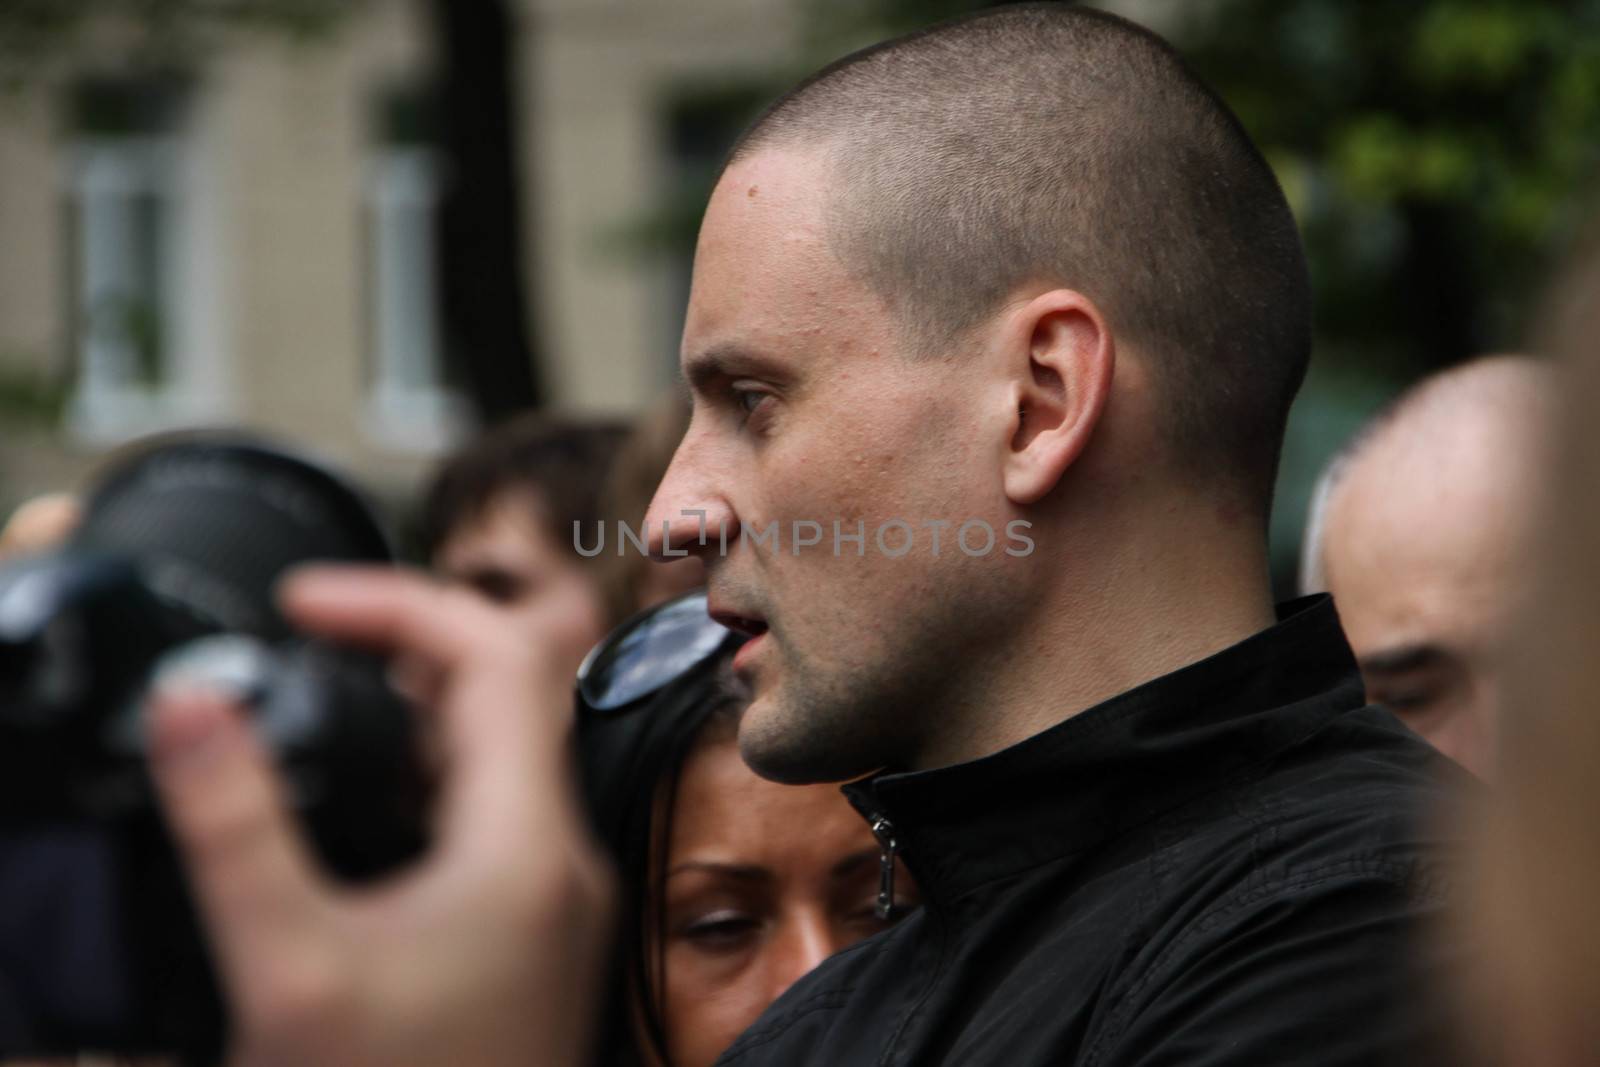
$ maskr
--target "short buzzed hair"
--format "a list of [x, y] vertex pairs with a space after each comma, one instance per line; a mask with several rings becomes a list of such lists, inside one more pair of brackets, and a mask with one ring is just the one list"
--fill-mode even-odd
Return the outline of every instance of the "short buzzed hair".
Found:
[[1287, 414], [1310, 357], [1311, 301], [1306, 263], [1296, 224], [1274, 175], [1233, 114], [1162, 39], [1119, 17], [1062, 4], [1030, 4], [990, 10], [864, 49], [826, 67], [775, 102], [733, 147], [729, 164], [771, 147], [826, 151], [841, 193], [830, 218], [831, 238], [846, 266], [898, 312], [921, 353], [941, 353], [1021, 286], [1038, 281], [1074, 288], [1096, 301], [1117, 335], [1148, 355], [1166, 412], [1167, 439], [1185, 472], [1209, 484], [1231, 486], [1264, 515], [1270, 502]]

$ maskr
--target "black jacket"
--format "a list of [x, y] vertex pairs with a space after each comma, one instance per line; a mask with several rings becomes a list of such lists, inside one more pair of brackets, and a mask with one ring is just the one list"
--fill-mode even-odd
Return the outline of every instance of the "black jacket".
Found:
[[1416, 935], [1444, 901], [1451, 839], [1425, 815], [1468, 780], [1384, 711], [1365, 706], [1362, 683], [1328, 597], [1288, 605], [1281, 623], [1221, 653], [1098, 705], [1010, 749], [971, 763], [922, 773], [882, 776], [845, 789], [863, 815], [883, 820], [923, 891], [925, 907], [894, 929], [842, 952], [792, 987], [721, 1057], [720, 1065], [1075, 1065], [1079, 1067], [1435, 1063], [1444, 952], [1424, 951]]

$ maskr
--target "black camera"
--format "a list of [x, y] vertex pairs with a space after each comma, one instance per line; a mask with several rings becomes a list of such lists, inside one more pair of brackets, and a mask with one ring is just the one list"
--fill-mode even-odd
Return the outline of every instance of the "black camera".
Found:
[[226, 1036], [226, 1009], [145, 767], [142, 713], [153, 680], [170, 670], [237, 695], [278, 761], [307, 838], [329, 872], [352, 882], [379, 876], [415, 858], [425, 846], [426, 781], [419, 768], [408, 706], [389, 686], [380, 660], [297, 636], [275, 607], [273, 588], [286, 569], [306, 561], [389, 562], [393, 557], [380, 525], [361, 497], [327, 470], [255, 438], [207, 435], [167, 440], [112, 465], [86, 499], [82, 523], [60, 550], [0, 566], [0, 1056], [75, 1051], [169, 1054], [190, 1065], [219, 1061]]

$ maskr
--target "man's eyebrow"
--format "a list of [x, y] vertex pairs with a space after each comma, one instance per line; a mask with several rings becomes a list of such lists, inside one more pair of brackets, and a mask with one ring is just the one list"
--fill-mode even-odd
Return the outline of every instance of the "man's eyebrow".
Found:
[[1377, 673], [1398, 673], [1436, 666], [1450, 659], [1450, 654], [1440, 646], [1430, 643], [1414, 643], [1381, 650], [1360, 658], [1359, 665], [1362, 670]]
[[682, 369], [685, 380], [693, 392], [705, 392], [715, 379], [752, 375], [771, 378], [781, 375], [782, 368], [777, 360], [736, 343], [725, 343], [713, 345], [685, 358]]

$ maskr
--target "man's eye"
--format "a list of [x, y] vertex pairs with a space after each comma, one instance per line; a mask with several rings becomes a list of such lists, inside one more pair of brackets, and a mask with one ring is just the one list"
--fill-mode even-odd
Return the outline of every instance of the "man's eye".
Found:
[[1441, 705], [1447, 695], [1446, 687], [1438, 683], [1392, 685], [1373, 687], [1368, 699], [1373, 703], [1386, 707], [1397, 715], [1414, 718], [1431, 712]]
[[733, 391], [734, 399], [744, 416], [748, 418], [758, 411], [771, 394], [763, 390], [735, 387]]
[[502, 606], [513, 604], [525, 596], [529, 591], [530, 583], [519, 577], [503, 571], [493, 570], [473, 574], [468, 579], [468, 584], [477, 592], [491, 601]]

